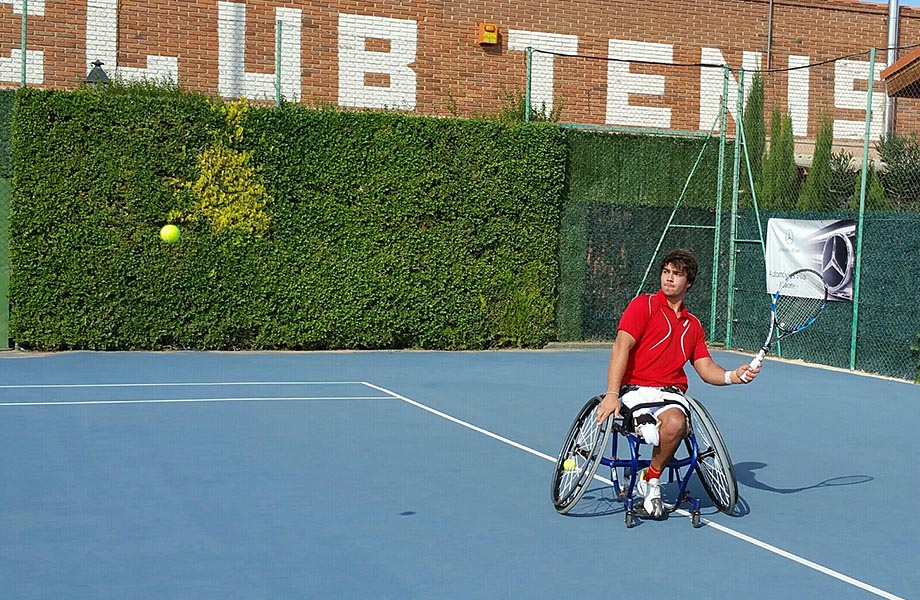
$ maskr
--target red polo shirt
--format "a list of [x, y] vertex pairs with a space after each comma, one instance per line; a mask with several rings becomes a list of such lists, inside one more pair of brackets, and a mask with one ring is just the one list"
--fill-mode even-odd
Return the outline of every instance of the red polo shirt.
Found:
[[688, 361], [692, 363], [701, 358], [711, 357], [705, 342], [705, 334], [701, 323], [682, 304], [678, 315], [669, 306], [662, 291], [655, 294], [644, 294], [634, 299], [628, 306], [621, 317], [618, 328], [632, 335], [637, 341], [629, 357], [623, 379], [623, 384], [658, 387], [675, 386], [683, 391], [687, 391], [688, 381], [683, 367]]

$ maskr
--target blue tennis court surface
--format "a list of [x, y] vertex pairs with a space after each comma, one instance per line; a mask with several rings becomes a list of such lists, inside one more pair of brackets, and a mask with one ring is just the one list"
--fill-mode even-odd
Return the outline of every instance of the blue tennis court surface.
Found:
[[[66, 353], [47, 355], [0, 354], [0, 578], [3, 599], [212, 598], [563, 598], [593, 595], [656, 598], [914, 598], [920, 596], [920, 522], [917, 518], [920, 398], [917, 385], [768, 360], [754, 385], [712, 388], [691, 377], [691, 393], [706, 404], [731, 452], [741, 493], [740, 515], [724, 515], [703, 499], [704, 527], [694, 530], [685, 514], [625, 529], [621, 507], [598, 479], [569, 517], [556, 514], [549, 499], [552, 462], [570, 423], [585, 400], [604, 389], [609, 349], [483, 352], [221, 353]], [[733, 368], [749, 357], [716, 352], [716, 361]]]

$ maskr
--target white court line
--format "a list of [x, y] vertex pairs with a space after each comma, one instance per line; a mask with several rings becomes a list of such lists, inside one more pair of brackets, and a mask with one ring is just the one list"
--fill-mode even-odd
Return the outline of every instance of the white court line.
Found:
[[[233, 397], [211, 398], [158, 399], [148, 400], [126, 399], [87, 401], [5, 402], [0, 402], [0, 407], [87, 405], [163, 404], [274, 401], [311, 401], [334, 400], [379, 400], [392, 399], [392, 396], [298, 396], [294, 397]], [[112, 388], [167, 387], [253, 386], [326, 385], [363, 385], [363, 382], [351, 381], [245, 381], [243, 382], [176, 382], [142, 383], [72, 384], [40, 384], [0, 385], [0, 389], [67, 389]]]
[[391, 396], [300, 396], [296, 397], [240, 397], [206, 398], [158, 399], [139, 400], [135, 399], [127, 400], [68, 401], [24, 402], [12, 402], [0, 403], [0, 407], [26, 407], [49, 406], [117, 405], [140, 404], [170, 404], [203, 403], [253, 402], [314, 401], [337, 400], [388, 400], [395, 399]]
[[[889, 600], [907, 600], [903, 598], [814, 562], [752, 537], [707, 519], [703, 519], [707, 526], [765, 550], [868, 592]], [[364, 384], [368, 386], [430, 413], [504, 443], [528, 453], [554, 463], [556, 458], [494, 433], [442, 412], [387, 389], [364, 381]], [[595, 475], [595, 478], [612, 485], [613, 481]], [[687, 511], [677, 511], [684, 515], [688, 515]]]
[[0, 389], [50, 389], [73, 388], [110, 388], [157, 387], [236, 386], [251, 386], [260, 385], [273, 386], [296, 385], [364, 385], [364, 382], [354, 381], [245, 381], [243, 382], [172, 382], [150, 383], [106, 383], [84, 384], [32, 384], [10, 385], [0, 385]]

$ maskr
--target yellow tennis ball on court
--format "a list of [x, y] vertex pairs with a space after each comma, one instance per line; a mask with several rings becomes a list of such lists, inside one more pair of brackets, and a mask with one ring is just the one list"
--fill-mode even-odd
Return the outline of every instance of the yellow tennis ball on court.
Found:
[[164, 241], [168, 243], [173, 243], [179, 240], [180, 234], [179, 228], [175, 225], [171, 224], [167, 224], [162, 227], [160, 231], [160, 238]]
[[574, 471], [577, 467], [577, 461], [573, 458], [568, 458], [563, 462], [563, 466], [564, 470], [569, 471]]

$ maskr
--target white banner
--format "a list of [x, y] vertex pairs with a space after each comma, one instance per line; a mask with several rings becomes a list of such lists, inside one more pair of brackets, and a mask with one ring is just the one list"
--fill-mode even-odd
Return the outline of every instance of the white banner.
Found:
[[819, 221], [815, 220], [769, 219], [768, 223], [766, 245], [766, 286], [769, 293], [774, 293], [788, 274], [799, 269], [808, 268], [819, 272], [829, 287], [828, 300], [852, 300], [855, 263], [856, 220]]

